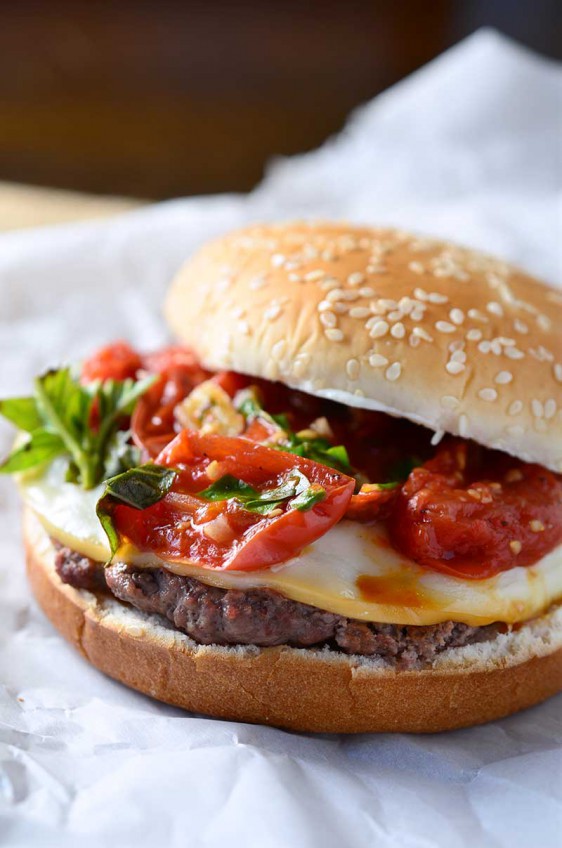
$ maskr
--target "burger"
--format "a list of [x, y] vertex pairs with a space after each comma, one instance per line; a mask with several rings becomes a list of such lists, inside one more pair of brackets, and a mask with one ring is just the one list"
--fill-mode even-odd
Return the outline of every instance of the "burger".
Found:
[[333, 732], [397, 731], [428, 732], [479, 724], [536, 704], [562, 688], [562, 294], [501, 261], [450, 244], [397, 231], [327, 223], [252, 226], [208, 243], [181, 269], [166, 299], [165, 314], [179, 344], [148, 354], [120, 341], [106, 346], [82, 363], [46, 372], [36, 380], [31, 396], [1, 401], [0, 412], [21, 431], [1, 471], [14, 474], [25, 505], [23, 527], [29, 580], [37, 601], [57, 629], [99, 670], [132, 688], [192, 712], [304, 731]]

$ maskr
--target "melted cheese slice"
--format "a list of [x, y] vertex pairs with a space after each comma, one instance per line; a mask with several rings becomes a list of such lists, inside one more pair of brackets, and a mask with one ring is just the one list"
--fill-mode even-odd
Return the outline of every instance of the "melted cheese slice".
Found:
[[[250, 572], [214, 571], [189, 562], [164, 562], [154, 555], [140, 552], [130, 545], [119, 551], [119, 559], [139, 567], [164, 567], [178, 574], [194, 577], [208, 584], [226, 588], [273, 588], [289, 598], [355, 619], [400, 624], [429, 625], [452, 619], [476, 626], [499, 621], [513, 624], [538, 614], [562, 596], [562, 544], [530, 568], [517, 567], [485, 580], [465, 580], [426, 570], [402, 556], [389, 544], [382, 526], [367, 526], [344, 520], [294, 559], [267, 570]], [[107, 540], [95, 513], [95, 506], [102, 488], [87, 492], [64, 481], [62, 463], [54, 462], [43, 476], [22, 474], [19, 482], [23, 497], [52, 537], [95, 560], [107, 561], [110, 555]]]

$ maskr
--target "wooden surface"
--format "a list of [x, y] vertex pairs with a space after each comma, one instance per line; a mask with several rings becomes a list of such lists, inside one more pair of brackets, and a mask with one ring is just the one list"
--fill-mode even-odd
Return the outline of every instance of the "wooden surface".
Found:
[[135, 209], [142, 205], [140, 201], [121, 198], [95, 196], [86, 194], [46, 189], [0, 182], [0, 232], [32, 227], [51, 225], [75, 221], [105, 218]]

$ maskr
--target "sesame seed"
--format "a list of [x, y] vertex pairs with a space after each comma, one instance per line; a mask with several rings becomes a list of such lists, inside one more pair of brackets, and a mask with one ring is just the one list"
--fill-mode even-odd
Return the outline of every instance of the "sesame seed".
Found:
[[341, 299], [348, 301], [353, 301], [357, 300], [360, 296], [361, 289], [359, 292], [352, 290], [344, 290], [343, 294]]
[[392, 299], [383, 298], [379, 298], [378, 303], [387, 311], [393, 310], [398, 308], [398, 302]]
[[418, 287], [416, 288], [415, 288], [413, 293], [415, 298], [419, 300], [420, 301], [426, 301], [428, 300], [428, 296], [427, 292], [423, 289]]
[[414, 321], [419, 321], [423, 320], [424, 315], [423, 310], [419, 307], [415, 307], [412, 311], [410, 315], [410, 318]]
[[433, 338], [423, 327], [419, 327], [415, 326], [412, 330], [413, 335], [428, 342], [433, 342]]
[[286, 352], [287, 347], [287, 343], [285, 339], [280, 339], [272, 346], [271, 351], [271, 357], [275, 362], [279, 362], [284, 356]]
[[477, 329], [470, 329], [466, 334], [465, 338], [469, 341], [480, 341], [482, 338], [482, 334], [481, 330]]
[[349, 359], [346, 364], [346, 371], [349, 379], [354, 380], [358, 378], [360, 370], [360, 366], [357, 359]]
[[544, 414], [544, 408], [542, 402], [537, 399], [533, 399], [531, 402], [531, 408], [533, 416], [537, 418], [543, 418]]
[[555, 363], [553, 367], [553, 370], [555, 378], [558, 382], [562, 383], [562, 364], [560, 363]]
[[330, 341], [339, 342], [343, 340], [344, 336], [343, 332], [338, 328], [329, 328], [325, 330], [325, 335]]
[[381, 354], [376, 353], [369, 356], [369, 364], [373, 367], [383, 367], [388, 365], [389, 360]]
[[500, 344], [501, 345], [507, 347], [515, 346], [517, 344], [516, 343], [515, 339], [509, 337], [499, 336], [498, 335], [497, 340]]
[[509, 359], [516, 360], [524, 358], [524, 353], [515, 347], [508, 347], [504, 349], [504, 353]]
[[527, 334], [529, 330], [527, 324], [518, 318], [516, 318], [513, 323], [514, 329], [518, 332], [522, 334]]
[[399, 321], [404, 317], [403, 313], [401, 309], [397, 309], [392, 311], [388, 313], [387, 317], [389, 321], [396, 322], [394, 321]]
[[320, 269], [314, 269], [304, 274], [304, 279], [307, 281], [315, 281], [321, 279], [325, 276], [325, 272]]
[[524, 403], [520, 400], [514, 400], [510, 405], [508, 409], [508, 415], [513, 416], [520, 414], [524, 407]]
[[492, 301], [487, 304], [487, 311], [497, 316], [502, 317], [504, 313], [500, 303]]
[[509, 546], [512, 552], [516, 555], [520, 553], [522, 549], [522, 543], [517, 540], [513, 540], [509, 542]]
[[344, 314], [350, 310], [350, 308], [346, 303], [337, 301], [331, 304], [333, 311], [338, 314]]
[[340, 288], [332, 288], [326, 295], [326, 299], [332, 302], [335, 301], [345, 299], [345, 292]]
[[404, 324], [399, 322], [399, 323], [394, 324], [391, 328], [390, 332], [393, 337], [397, 339], [402, 339], [405, 335], [405, 329]]
[[454, 396], [450, 395], [446, 395], [441, 397], [441, 405], [445, 408], [450, 409], [454, 409], [458, 407], [459, 403], [459, 399]]
[[347, 277], [347, 281], [349, 285], [354, 286], [361, 285], [365, 280], [365, 275], [361, 272], [354, 272]]
[[323, 300], [318, 304], [317, 311], [322, 312], [333, 309], [333, 303], [327, 300]]
[[532, 519], [529, 523], [530, 530], [534, 533], [544, 532], [545, 528], [544, 523], [537, 519]]
[[408, 315], [412, 310], [416, 302], [410, 298], [406, 296], [402, 296], [399, 302], [399, 309], [402, 311], [403, 315]]
[[435, 327], [439, 332], [446, 333], [453, 333], [456, 329], [454, 325], [446, 321], [440, 320], [435, 323]]
[[493, 354], [497, 356], [501, 355], [502, 351], [502, 347], [498, 339], [496, 338], [497, 339], [492, 339], [490, 343], [490, 350]]
[[273, 303], [272, 305], [267, 308], [264, 312], [264, 317], [266, 320], [273, 321], [277, 319], [281, 314], [282, 310], [281, 306], [277, 303]]
[[452, 375], [457, 375], [463, 372], [466, 366], [463, 363], [455, 361], [448, 361], [445, 367], [448, 373]]
[[482, 389], [478, 392], [478, 396], [483, 400], [487, 402], [492, 402], [496, 400], [498, 396], [496, 389], [486, 387]]
[[424, 267], [421, 262], [415, 261], [413, 261], [409, 263], [409, 269], [414, 273], [419, 274], [423, 274], [424, 272]]
[[471, 319], [479, 321], [485, 323], [486, 323], [490, 320], [484, 314], [477, 309], [472, 308], [468, 310], [468, 315]]
[[276, 253], [271, 256], [271, 264], [275, 267], [281, 267], [284, 263], [286, 259], [285, 255]]
[[289, 281], [297, 283], [301, 283], [305, 280], [299, 275], [295, 273], [289, 273], [288, 276]]
[[370, 309], [367, 307], [352, 307], [349, 312], [350, 317], [362, 319], [370, 315]]
[[428, 294], [428, 299], [430, 303], [437, 304], [444, 304], [448, 302], [449, 298], [446, 296], [437, 292], [432, 292]]
[[557, 408], [556, 400], [554, 398], [550, 398], [545, 401], [544, 408], [544, 415], [545, 419], [549, 420], [555, 416]]
[[336, 326], [337, 322], [337, 318], [335, 313], [330, 311], [325, 311], [320, 314], [320, 321], [325, 327], [332, 328]]
[[454, 349], [449, 360], [453, 362], [466, 363], [467, 358], [466, 353], [461, 349]]
[[371, 338], [379, 338], [383, 336], [387, 333], [389, 329], [389, 325], [387, 321], [380, 319], [373, 324], [369, 334]]
[[551, 322], [549, 318], [543, 314], [538, 315], [536, 320], [538, 325], [540, 329], [544, 331], [548, 331], [551, 327]]
[[418, 347], [421, 341], [421, 339], [417, 336], [416, 336], [412, 333], [411, 333], [408, 340], [410, 347], [414, 348]]
[[508, 384], [513, 380], [513, 376], [511, 372], [507, 371], [499, 371], [494, 378], [496, 383], [501, 385]]
[[469, 422], [468, 418], [465, 414], [461, 414], [458, 419], [459, 435], [465, 438], [468, 436], [469, 428]]
[[388, 381], [394, 382], [400, 377], [402, 368], [400, 362], [395, 361], [386, 369], [385, 376]]
[[431, 445], [434, 446], [438, 445], [442, 440], [445, 434], [445, 431], [441, 430], [436, 430], [438, 431], [435, 431], [430, 441]]
[[454, 308], [450, 311], [449, 316], [452, 322], [457, 325], [461, 325], [464, 320], [464, 312], [460, 309]]

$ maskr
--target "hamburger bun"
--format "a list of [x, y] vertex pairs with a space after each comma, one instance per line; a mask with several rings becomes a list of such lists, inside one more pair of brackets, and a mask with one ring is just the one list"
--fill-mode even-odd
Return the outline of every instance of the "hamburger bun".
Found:
[[558, 606], [524, 625], [484, 643], [443, 651], [429, 668], [418, 671], [397, 671], [380, 662], [327, 650], [297, 649], [284, 646], [274, 648], [201, 646], [183, 634], [165, 625], [162, 620], [121, 604], [109, 595], [98, 595], [63, 584], [54, 569], [54, 547], [34, 515], [28, 510], [23, 518], [28, 575], [35, 597], [51, 622], [86, 659], [108, 676], [160, 701], [195, 712], [226, 719], [272, 725], [297, 731], [354, 733], [380, 731], [435, 732], [489, 722], [538, 703], [562, 689], [562, 607]]
[[454, 433], [562, 473], [562, 294], [506, 263], [464, 248], [391, 230], [322, 223], [253, 226], [206, 244], [180, 271], [168, 295], [164, 312], [177, 338], [194, 349], [204, 365], [214, 370], [227, 369], [283, 382], [292, 387], [353, 406], [375, 409], [417, 422], [439, 433]]

